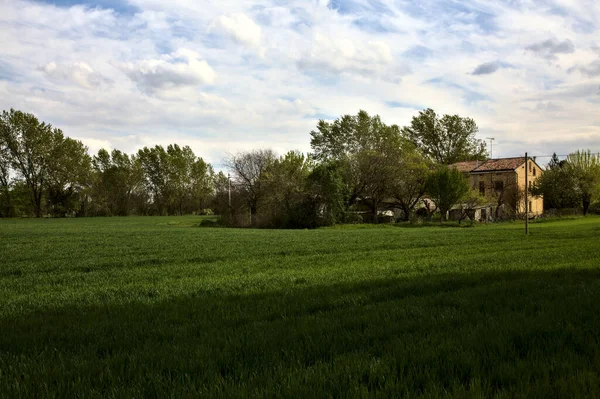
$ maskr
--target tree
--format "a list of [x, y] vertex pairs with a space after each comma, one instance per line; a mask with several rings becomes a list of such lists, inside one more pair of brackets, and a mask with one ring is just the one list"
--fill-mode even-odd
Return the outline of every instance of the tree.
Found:
[[114, 215], [125, 216], [133, 213], [133, 198], [140, 189], [143, 181], [143, 176], [141, 164], [135, 156], [131, 156], [116, 149], [110, 153], [104, 149], [99, 149], [98, 154], [93, 157], [92, 162], [94, 172], [93, 183], [93, 203], [96, 213], [104, 215]]
[[387, 152], [383, 152], [372, 150], [364, 150], [353, 156], [353, 160], [356, 165], [357, 177], [356, 193], [363, 203], [368, 206], [372, 213], [373, 222], [378, 223], [378, 210], [384, 200], [392, 196], [392, 184], [396, 177], [397, 169], [397, 158], [401, 154], [398, 148], [389, 148]]
[[353, 154], [368, 150], [379, 150], [382, 146], [393, 145], [399, 146], [401, 142], [400, 130], [397, 125], [389, 126], [382, 122], [378, 115], [370, 116], [366, 111], [360, 110], [357, 115], [345, 115], [330, 123], [323, 120], [319, 121], [316, 131], [311, 131], [311, 139], [312, 157], [318, 161], [327, 161], [342, 160]]
[[581, 199], [577, 189], [575, 177], [571, 168], [566, 168], [567, 160], [560, 161], [555, 153], [543, 174], [536, 179], [531, 191], [533, 195], [539, 196], [543, 196], [544, 206], [545, 210], [556, 209], [574, 208], [578, 207]]
[[64, 216], [70, 213], [78, 210], [80, 204], [79, 200], [80, 194], [89, 180], [91, 171], [91, 159], [87, 152], [87, 148], [79, 141], [60, 135], [55, 135], [55, 145], [53, 146], [48, 164], [48, 177], [47, 181], [48, 193], [48, 202], [52, 210], [53, 216]]
[[26, 183], [29, 190], [31, 204], [37, 217], [41, 217], [42, 211], [42, 197], [46, 182], [50, 155], [54, 143], [54, 134], [59, 132], [53, 131], [52, 126], [39, 121], [33, 114], [28, 114], [11, 109], [10, 112], [3, 111], [0, 121], [0, 134], [10, 154], [11, 166]]
[[600, 155], [594, 155], [588, 150], [586, 151], [582, 150], [569, 155], [565, 167], [567, 171], [573, 175], [575, 183], [575, 188], [580, 197], [583, 208], [583, 214], [587, 215], [588, 210], [593, 198], [599, 192], [600, 178]]
[[409, 220], [412, 212], [424, 195], [426, 190], [426, 184], [430, 169], [429, 163], [419, 150], [410, 143], [403, 146], [401, 156], [398, 157], [398, 163], [393, 175], [391, 191], [391, 196], [398, 206], [403, 212], [403, 217], [405, 221]]
[[391, 165], [405, 141], [402, 137], [398, 126], [394, 125], [389, 126], [382, 122], [379, 116], [371, 116], [365, 111], [360, 110], [357, 115], [345, 115], [331, 123], [321, 120], [317, 127], [317, 131], [311, 131], [311, 139], [312, 157], [319, 162], [335, 163], [341, 170], [345, 188], [345, 208], [349, 209], [360, 200], [370, 208], [376, 220], [377, 216], [377, 206], [389, 192], [389, 188], [392, 184]]
[[261, 211], [259, 211], [261, 218], [260, 224], [272, 227], [297, 228], [302, 227], [314, 227], [314, 212], [313, 205], [308, 194], [307, 180], [312, 168], [312, 161], [302, 153], [295, 151], [291, 151], [277, 159], [267, 167], [264, 176], [264, 184], [265, 194], [261, 202]]
[[478, 190], [474, 189], [469, 189], [467, 193], [461, 198], [459, 208], [460, 206], [460, 213], [458, 219], [460, 225], [464, 219], [469, 218], [471, 222], [471, 225], [473, 225], [475, 218], [475, 214], [477, 207], [484, 205], [486, 201], [485, 197], [481, 196]]
[[191, 148], [188, 146], [181, 147], [176, 144], [172, 144], [167, 147], [167, 156], [168, 176], [170, 187], [170, 202], [176, 211], [181, 215], [185, 212], [199, 211], [203, 205], [212, 190], [211, 177], [212, 171], [212, 167], [206, 163], [202, 158], [197, 158]]
[[157, 145], [151, 148], [145, 147], [138, 151], [138, 157], [140, 161], [146, 186], [151, 195], [154, 206], [159, 215], [163, 215], [167, 213], [168, 207], [171, 200], [172, 187], [169, 178], [169, 162], [167, 153], [163, 146]]
[[331, 161], [318, 164], [314, 167], [307, 178], [308, 190], [309, 195], [312, 201], [315, 205], [315, 210], [316, 226], [332, 225], [343, 219], [344, 199], [346, 195], [346, 187], [343, 176], [343, 165], [338, 161]]
[[181, 147], [176, 144], [168, 145], [166, 150], [160, 145], [150, 148], [145, 147], [137, 152], [146, 186], [151, 195], [155, 207], [158, 214], [181, 214], [198, 210], [203, 204], [208, 202], [208, 196], [212, 190], [212, 167], [194, 154], [189, 146]]
[[441, 212], [441, 221], [445, 221], [447, 212], [462, 199], [470, 190], [467, 180], [457, 169], [442, 165], [435, 171], [429, 175], [426, 185], [426, 191]]
[[474, 120], [470, 118], [464, 118], [457, 115], [445, 115], [440, 119], [433, 109], [425, 109], [412, 119], [411, 125], [402, 129], [402, 134], [416, 146], [422, 150], [424, 154], [434, 161], [440, 164], [450, 164], [461, 161], [472, 160], [485, 160], [488, 156], [485, 142], [475, 137], [478, 132], [478, 128]]
[[265, 173], [268, 167], [272, 165], [276, 158], [275, 153], [269, 149], [267, 150], [255, 150], [230, 156], [225, 162], [227, 168], [231, 171], [235, 185], [242, 190], [250, 211], [251, 224], [255, 224], [259, 204], [265, 194]]
[[49, 200], [53, 207], [58, 199], [64, 204], [72, 202], [66, 200], [75, 194], [81, 173], [85, 174], [85, 169], [89, 167], [89, 159], [86, 148], [81, 142], [64, 137], [62, 131], [38, 120], [34, 115], [11, 109], [9, 112], [4, 111], [0, 117], [0, 135], [3, 145], [8, 152], [10, 161], [9, 165], [25, 183], [29, 189], [30, 199], [35, 215], [41, 218], [42, 211], [43, 197], [45, 193], [49, 194]]
[[9, 151], [6, 143], [2, 140], [2, 136], [0, 136], [0, 217], [7, 217], [12, 216], [11, 191], [10, 162], [9, 155]]

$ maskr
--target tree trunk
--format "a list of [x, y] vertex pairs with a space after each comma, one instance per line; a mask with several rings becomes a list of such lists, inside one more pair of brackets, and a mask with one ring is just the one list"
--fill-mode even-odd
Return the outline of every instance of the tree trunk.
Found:
[[584, 195], [582, 199], [583, 211], [583, 215], [586, 216], [588, 212], [590, 206], [591, 200], [591, 196], [585, 195]]
[[34, 195], [34, 208], [37, 219], [42, 217], [41, 203], [41, 199], [42, 195], [41, 190], [40, 192], [36, 192]]
[[253, 227], [254, 226], [256, 222], [257, 206], [255, 203], [251, 203], [250, 206], [250, 223]]
[[402, 205], [401, 208], [403, 212], [403, 221], [408, 222], [410, 219], [410, 210], [408, 206], [404, 205]]

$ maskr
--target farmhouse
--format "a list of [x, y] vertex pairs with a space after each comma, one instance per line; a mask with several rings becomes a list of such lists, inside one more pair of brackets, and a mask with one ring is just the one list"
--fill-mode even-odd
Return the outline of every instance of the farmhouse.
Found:
[[525, 157], [511, 158], [492, 159], [485, 161], [475, 161], [461, 162], [451, 165], [468, 177], [472, 188], [478, 190], [481, 195], [488, 200], [488, 204], [479, 208], [475, 219], [482, 220], [497, 219], [510, 214], [523, 214], [527, 213], [529, 217], [543, 214], [543, 197], [530, 196], [525, 204], [526, 175], [528, 182], [528, 188], [532, 187], [536, 179], [543, 173], [543, 169], [532, 158], [526, 162]]

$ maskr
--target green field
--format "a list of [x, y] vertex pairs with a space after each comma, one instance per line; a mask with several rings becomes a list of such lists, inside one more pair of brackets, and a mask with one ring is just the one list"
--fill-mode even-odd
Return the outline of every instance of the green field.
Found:
[[530, 237], [524, 237], [521, 223], [466, 228], [359, 226], [293, 231], [198, 228], [199, 217], [135, 217], [51, 220], [0, 220], [0, 397], [290, 397], [493, 397], [600, 397], [600, 217], [533, 224]]

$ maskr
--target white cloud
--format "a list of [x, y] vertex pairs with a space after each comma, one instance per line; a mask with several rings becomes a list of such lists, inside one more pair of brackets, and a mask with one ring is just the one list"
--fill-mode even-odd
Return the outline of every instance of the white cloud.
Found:
[[251, 19], [243, 13], [233, 13], [235, 14], [222, 15], [215, 19], [208, 29], [211, 31], [226, 36], [242, 44], [253, 46], [259, 46], [261, 39], [261, 28]]
[[54, 62], [50, 62], [44, 66], [37, 68], [49, 79], [61, 83], [74, 83], [81, 87], [89, 89], [96, 88], [102, 85], [110, 84], [111, 80], [106, 78], [101, 74], [95, 71], [91, 66], [84, 62], [75, 62], [68, 64], [58, 64]]
[[136, 83], [140, 90], [150, 94], [160, 91], [166, 91], [187, 86], [195, 86], [214, 83], [216, 78], [216, 74], [212, 67], [204, 60], [200, 60], [199, 55], [193, 51], [188, 49], [180, 49], [175, 52], [157, 59], [144, 60], [133, 63], [125, 63], [119, 66], [132, 81]]
[[[330, 119], [362, 109], [381, 115], [385, 122], [405, 125], [420, 108], [431, 107], [441, 113], [456, 113], [475, 118], [484, 138], [488, 132], [496, 138], [494, 154], [511, 155], [534, 149], [534, 144], [571, 146], [563, 137], [585, 135], [587, 142], [600, 142], [598, 47], [600, 2], [589, 0], [552, 0], [556, 8], [529, 1], [466, 0], [461, 2], [416, 2], [389, 0], [336, 2], [338, 8], [323, 0], [254, 1], [128, 0], [128, 10], [119, 2], [111, 2], [117, 9], [79, 5], [70, 7], [29, 0], [0, 1], [0, 109], [17, 108], [35, 114], [96, 149], [102, 146], [134, 151], [141, 146], [177, 142], [191, 145], [195, 152], [216, 163], [227, 152], [261, 147], [309, 150], [310, 134], [319, 118]], [[526, 145], [522, 143], [525, 132], [531, 141]], [[567, 152], [573, 148], [556, 147], [556, 151]]]
[[311, 49], [297, 62], [301, 69], [312, 71], [317, 70], [335, 74], [342, 73], [354, 74], [376, 78], [389, 78], [391, 69], [399, 72], [398, 65], [395, 64], [390, 47], [384, 41], [370, 41], [364, 42], [354, 41], [348, 38], [338, 38], [317, 33], [313, 39]]

